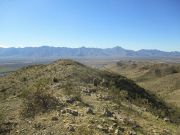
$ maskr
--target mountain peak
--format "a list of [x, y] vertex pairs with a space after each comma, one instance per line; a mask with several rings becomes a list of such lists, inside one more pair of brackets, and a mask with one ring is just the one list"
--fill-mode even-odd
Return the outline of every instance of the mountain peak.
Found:
[[151, 58], [152, 57], [158, 57], [158, 58], [162, 57], [166, 57], [170, 58], [175, 57], [175, 58], [180, 57], [180, 52], [165, 52], [158, 50], [147, 50], [143, 49], [138, 51], [128, 50], [125, 49], [119, 46], [117, 46], [113, 48], [102, 49], [100, 48], [87, 48], [85, 47], [77, 48], [57, 47], [43, 46], [41, 47], [35, 47], [27, 48], [29, 47], [21, 48], [0, 48], [0, 57], [3, 58], [42, 58], [40, 57], [47, 58], [61, 58], [59, 57], [66, 58], [87, 58], [91, 57], [98, 58], [110, 58], [117, 57], [115, 58], [130, 57], [147, 57]]
[[117, 49], [121, 49], [126, 50], [120, 46], [116, 46], [112, 48]]

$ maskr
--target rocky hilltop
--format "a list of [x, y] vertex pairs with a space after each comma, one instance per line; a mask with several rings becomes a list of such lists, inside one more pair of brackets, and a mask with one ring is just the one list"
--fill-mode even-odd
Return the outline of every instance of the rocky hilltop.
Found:
[[90, 68], [80, 63], [70, 60], [60, 60], [48, 65], [36, 65], [23, 68], [6, 76], [0, 77], [0, 134], [4, 135], [8, 134], [13, 135], [23, 135], [27, 134], [46, 135], [63, 135], [67, 134], [78, 135], [102, 135], [106, 134], [113, 135], [172, 135], [180, 134], [178, 131], [179, 119], [180, 113], [174, 108], [169, 106], [152, 94], [137, 85], [132, 81], [120, 75], [113, 73], [96, 69]]

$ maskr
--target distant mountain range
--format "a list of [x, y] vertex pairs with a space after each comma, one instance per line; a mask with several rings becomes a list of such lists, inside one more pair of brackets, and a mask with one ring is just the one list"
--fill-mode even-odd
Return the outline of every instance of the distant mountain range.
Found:
[[108, 48], [104, 49], [100, 48], [88, 48], [84, 47], [76, 48], [58, 47], [42, 46], [40, 47], [35, 47], [15, 48], [0, 48], [0, 58], [113, 58], [133, 57], [146, 58], [160, 58], [164, 57], [173, 58], [180, 58], [180, 52], [176, 51], [170, 52], [166, 52], [158, 50], [147, 50], [143, 49], [138, 51], [128, 50], [121, 47], [117, 46], [113, 48]]

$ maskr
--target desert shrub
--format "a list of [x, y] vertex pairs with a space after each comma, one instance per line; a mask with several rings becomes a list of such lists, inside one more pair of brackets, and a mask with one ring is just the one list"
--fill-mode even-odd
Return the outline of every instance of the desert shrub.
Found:
[[26, 99], [30, 97], [29, 96], [33, 94], [38, 91], [42, 91], [45, 90], [43, 91], [50, 89], [48, 86], [48, 80], [42, 79], [40, 80], [39, 80], [33, 85], [29, 87], [29, 86], [24, 87], [24, 88], [19, 95], [19, 97]]
[[111, 89], [108, 93], [109, 95], [113, 97], [113, 99], [111, 99], [117, 103], [120, 103], [123, 99], [127, 98], [127, 92], [123, 90], [120, 90], [116, 88], [111, 88]]
[[63, 89], [62, 90], [64, 95], [69, 96], [71, 96], [75, 101], [79, 101], [78, 104], [80, 106], [85, 107], [83, 106], [87, 107], [91, 107], [90, 106], [88, 103], [84, 102], [81, 96], [81, 89], [76, 85], [81, 85], [79, 84], [72, 84], [74, 83], [67, 81], [69, 82], [65, 82], [62, 86]]
[[3, 122], [5, 117], [5, 113], [3, 109], [1, 107], [0, 112], [0, 124]]
[[7, 114], [4, 108], [0, 108], [0, 135], [5, 135], [10, 134], [10, 131], [14, 128], [12, 127], [16, 125], [12, 122], [7, 122], [6, 123], [5, 118]]
[[166, 115], [170, 118], [171, 122], [173, 122], [180, 125], [180, 108], [178, 107], [173, 106], [172, 104], [168, 104], [170, 107], [171, 105], [171, 110], [168, 111], [170, 112]]
[[96, 134], [97, 131], [95, 131], [95, 128], [86, 128], [86, 124], [85, 126], [80, 126], [74, 134], [75, 135], [81, 135], [79, 134], [84, 135], [91, 135]]
[[32, 117], [41, 112], [43, 113], [54, 109], [57, 109], [58, 106], [61, 106], [62, 108], [62, 104], [58, 101], [58, 99], [54, 97], [50, 94], [40, 90], [37, 91], [31, 95], [30, 95], [25, 104], [25, 106], [23, 112], [23, 116], [28, 117]]
[[59, 82], [59, 81], [55, 76], [53, 79], [54, 84], [55, 83]]
[[154, 75], [160, 76], [161, 74], [161, 73], [160, 69], [155, 69], [154, 73], [156, 74]]
[[34, 87], [26, 87], [21, 91], [22, 92], [18, 95], [17, 96], [24, 99], [27, 99], [29, 95], [30, 95], [35, 91]]
[[21, 80], [23, 81], [21, 82], [26, 82], [28, 80], [27, 77], [23, 77]]
[[120, 62], [115, 63], [119, 66], [123, 66], [123, 63], [119, 61]]
[[63, 90], [62, 88], [63, 92], [63, 94], [66, 95], [71, 96], [69, 95], [80, 98], [81, 95], [80, 92], [79, 86], [77, 84], [73, 84], [73, 82], [67, 81], [68, 82], [64, 82], [64, 84], [62, 86]]
[[41, 113], [47, 112], [51, 110], [57, 109], [58, 108], [59, 110], [59, 107], [63, 107], [63, 105], [57, 98], [53, 96], [53, 94], [48, 91], [50, 89], [41, 82], [34, 86], [36, 87], [24, 91], [24, 94], [23, 92], [22, 96], [25, 100], [24, 101], [24, 107], [22, 111], [22, 115], [25, 117], [34, 117], [36, 114]]
[[172, 74], [178, 73], [179, 72], [175, 69], [172, 69], [171, 73], [172, 71]]

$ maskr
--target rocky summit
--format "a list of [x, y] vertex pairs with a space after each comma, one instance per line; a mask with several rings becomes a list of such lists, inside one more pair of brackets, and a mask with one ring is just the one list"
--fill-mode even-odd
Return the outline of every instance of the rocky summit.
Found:
[[47, 65], [35, 65], [22, 68], [5, 76], [0, 77], [0, 135], [72, 135], [135, 135], [179, 135], [179, 123], [180, 114], [174, 107], [170, 106], [153, 94], [142, 88], [131, 80], [114, 73], [102, 70], [90, 68], [80, 63], [70, 60], [59, 60]]

